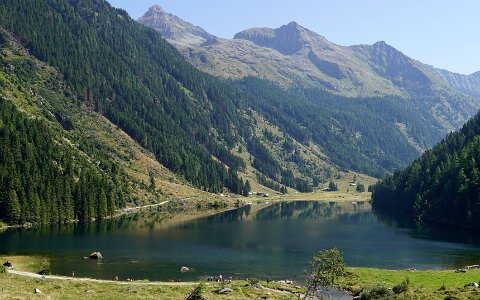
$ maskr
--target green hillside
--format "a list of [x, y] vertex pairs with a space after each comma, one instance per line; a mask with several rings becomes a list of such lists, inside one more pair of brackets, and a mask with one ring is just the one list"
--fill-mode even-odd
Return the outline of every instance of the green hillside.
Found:
[[449, 135], [439, 144], [425, 153], [404, 170], [396, 172], [391, 176], [387, 176], [384, 180], [375, 186], [373, 194], [373, 204], [376, 209], [391, 214], [398, 214], [399, 211], [403, 211], [416, 221], [480, 230], [480, 116], [479, 114], [465, 124], [462, 129]]

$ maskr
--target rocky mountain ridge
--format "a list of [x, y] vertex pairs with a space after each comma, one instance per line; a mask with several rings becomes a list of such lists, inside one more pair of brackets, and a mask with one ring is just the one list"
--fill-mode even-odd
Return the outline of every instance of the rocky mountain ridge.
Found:
[[[185, 26], [181, 35], [173, 36], [162, 28], [173, 26], [172, 19], [168, 14], [163, 13], [154, 15], [155, 21], [146, 22], [145, 17], [139, 18], [140, 23], [158, 30], [166, 39], [177, 47], [190, 62], [202, 70], [213, 75], [233, 79], [240, 79], [251, 76], [272, 81], [287, 89], [293, 87], [320, 88], [329, 92], [350, 97], [397, 96], [417, 102], [419, 110], [428, 112], [444, 128], [445, 132], [458, 128], [470, 117], [474, 115], [480, 106], [478, 75], [461, 75], [437, 69], [409, 57], [383, 41], [368, 45], [341, 46], [329, 41], [323, 36], [303, 27], [294, 21], [275, 29], [269, 28], [254, 28], [245, 30], [236, 34], [233, 39], [225, 39], [214, 37], [208, 40], [199, 36], [195, 39], [191, 38], [191, 26]], [[175, 24], [180, 26], [179, 18], [175, 17]], [[198, 41], [195, 45], [185, 39]]]

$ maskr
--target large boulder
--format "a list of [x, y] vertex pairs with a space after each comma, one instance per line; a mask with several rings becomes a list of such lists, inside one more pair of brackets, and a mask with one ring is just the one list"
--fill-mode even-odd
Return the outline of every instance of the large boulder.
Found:
[[182, 266], [180, 269], [181, 272], [186, 272], [190, 271], [190, 268], [185, 266]]
[[94, 252], [90, 254], [89, 258], [91, 259], [95, 259], [99, 260], [104, 258], [103, 257], [101, 253], [97, 251], [98, 252]]

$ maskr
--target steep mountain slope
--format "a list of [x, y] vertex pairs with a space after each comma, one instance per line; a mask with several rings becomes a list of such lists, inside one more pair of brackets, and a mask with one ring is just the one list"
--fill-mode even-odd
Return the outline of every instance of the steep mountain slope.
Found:
[[470, 75], [466, 75], [455, 73], [440, 69], [435, 69], [451, 86], [460, 91], [464, 93], [472, 96], [480, 99], [480, 72], [477, 72]]
[[[68, 222], [75, 219], [83, 221], [109, 216], [119, 208], [156, 203], [160, 199], [176, 199], [184, 197], [212, 198], [211, 194], [194, 189], [186, 182], [155, 161], [153, 155], [144, 150], [126, 134], [102, 116], [79, 102], [74, 92], [58, 71], [33, 57], [7, 32], [0, 30], [0, 103], [2, 114], [0, 125], [0, 187], [0, 218], [9, 223], [51, 223]], [[18, 205], [12, 205], [12, 196], [18, 200]], [[106, 202], [98, 202], [104, 192]], [[80, 179], [84, 180], [87, 186], [80, 186]], [[155, 182], [155, 189], [151, 185], [151, 179]], [[103, 204], [108, 204], [105, 212]]]
[[412, 59], [382, 41], [372, 45], [364, 45], [345, 47], [332, 43], [321, 36], [293, 22], [276, 29], [264, 28], [249, 29], [236, 34], [233, 40], [214, 38], [194, 46], [182, 43], [181, 39], [170, 36], [162, 28], [171, 23], [170, 19], [157, 14], [155, 24], [145, 22], [143, 18], [138, 21], [158, 30], [171, 42], [195, 65], [201, 69], [214, 75], [229, 78], [240, 79], [250, 75], [279, 83], [282, 87], [300, 86], [308, 88], [321, 88], [331, 92], [353, 97], [364, 96], [394, 95], [413, 100], [419, 111], [424, 113], [426, 118], [440, 123], [445, 133], [461, 126], [467, 119], [475, 114], [479, 106], [479, 100], [460, 93], [465, 91], [447, 82], [437, 70]]
[[451, 134], [439, 144], [424, 154], [403, 171], [397, 172], [392, 176], [387, 177], [374, 187], [373, 204], [375, 208], [394, 216], [403, 211], [415, 220], [456, 227], [480, 230], [480, 118], [480, 114], [469, 121], [457, 132]]
[[[242, 130], [248, 131], [248, 127], [241, 124], [244, 120], [235, 113], [241, 104], [236, 100], [237, 95], [221, 82], [198, 71], [185, 61], [179, 53], [156, 33], [131, 20], [125, 12], [114, 9], [105, 1], [74, 1], [61, 0], [57, 1], [1, 1], [0, 6], [0, 24], [21, 38], [28, 46], [34, 55], [51, 64], [64, 73], [68, 82], [86, 106], [101, 113], [156, 156], [157, 160], [171, 170], [181, 175], [195, 186], [213, 192], [221, 192], [225, 186], [237, 192], [244, 186], [235, 171], [245, 165], [242, 161], [231, 154], [227, 147], [231, 147], [240, 136]], [[224, 164], [230, 166], [230, 172], [225, 168]]]
[[[0, 24], [20, 39], [35, 56], [53, 65], [64, 77], [71, 90], [70, 96], [76, 98], [77, 103], [87, 111], [103, 116], [126, 133], [144, 148], [153, 153], [159, 162], [195, 187], [217, 193], [223, 192], [225, 188], [237, 194], [245, 193], [246, 184], [242, 178], [248, 162], [232, 150], [239, 145], [246, 149], [260, 144], [255, 133], [255, 120], [244, 113], [248, 110], [244, 93], [231, 84], [204, 74], [193, 67], [171, 46], [162, 39], [159, 34], [131, 20], [124, 11], [114, 9], [105, 1], [45, 1], [30, 2], [4, 1], [0, 3]], [[278, 172], [276, 179], [292, 188], [300, 188], [306, 191], [311, 190], [311, 174], [288, 172], [277, 158], [274, 163]], [[270, 150], [265, 148], [261, 155], [247, 158], [256, 165], [266, 165], [271, 157]], [[336, 166], [328, 164], [328, 168], [338, 170]], [[74, 115], [83, 113], [76, 111]]]
[[[412, 103], [404, 103], [399, 97], [367, 98], [358, 98], [354, 101], [349, 98], [332, 94], [316, 89], [305, 90], [301, 89], [284, 90], [271, 83], [254, 78], [246, 78], [238, 83], [251, 100], [251, 105], [268, 120], [297, 141], [306, 145], [312, 144], [320, 148], [328, 161], [349, 170], [354, 170], [379, 177], [386, 172], [392, 171], [404, 165], [418, 156], [419, 152], [418, 145], [422, 149], [438, 140], [442, 137], [441, 130], [432, 126], [416, 109]], [[286, 161], [296, 161], [297, 165], [304, 166], [307, 172], [316, 169], [304, 164], [298, 160], [298, 153], [293, 151], [294, 155], [288, 151], [281, 156]], [[286, 150], [294, 150], [287, 141], [282, 139], [281, 146]], [[411, 143], [417, 140], [419, 144]], [[404, 125], [406, 130], [401, 130]]]
[[456, 129], [463, 125], [468, 118], [475, 114], [480, 106], [479, 100], [460, 93], [449, 87], [443, 76], [439, 75], [437, 70], [429, 66], [410, 58], [391, 46], [382, 41], [371, 45], [367, 45], [351, 46], [350, 49], [367, 64], [375, 72], [380, 76], [387, 79], [404, 92], [409, 95], [409, 99], [414, 102], [420, 112], [423, 112], [426, 118], [436, 119], [447, 132]]

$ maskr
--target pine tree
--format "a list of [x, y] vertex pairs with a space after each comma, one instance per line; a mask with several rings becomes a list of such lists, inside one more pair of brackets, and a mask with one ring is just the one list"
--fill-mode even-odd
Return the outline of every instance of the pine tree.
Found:
[[7, 205], [6, 218], [7, 222], [11, 223], [12, 224], [18, 224], [21, 220], [21, 210], [20, 205], [17, 194], [15, 190], [11, 189], [8, 194]]
[[251, 192], [251, 186], [249, 180], [247, 179], [244, 186], [243, 191], [243, 196], [248, 197], [250, 192]]

